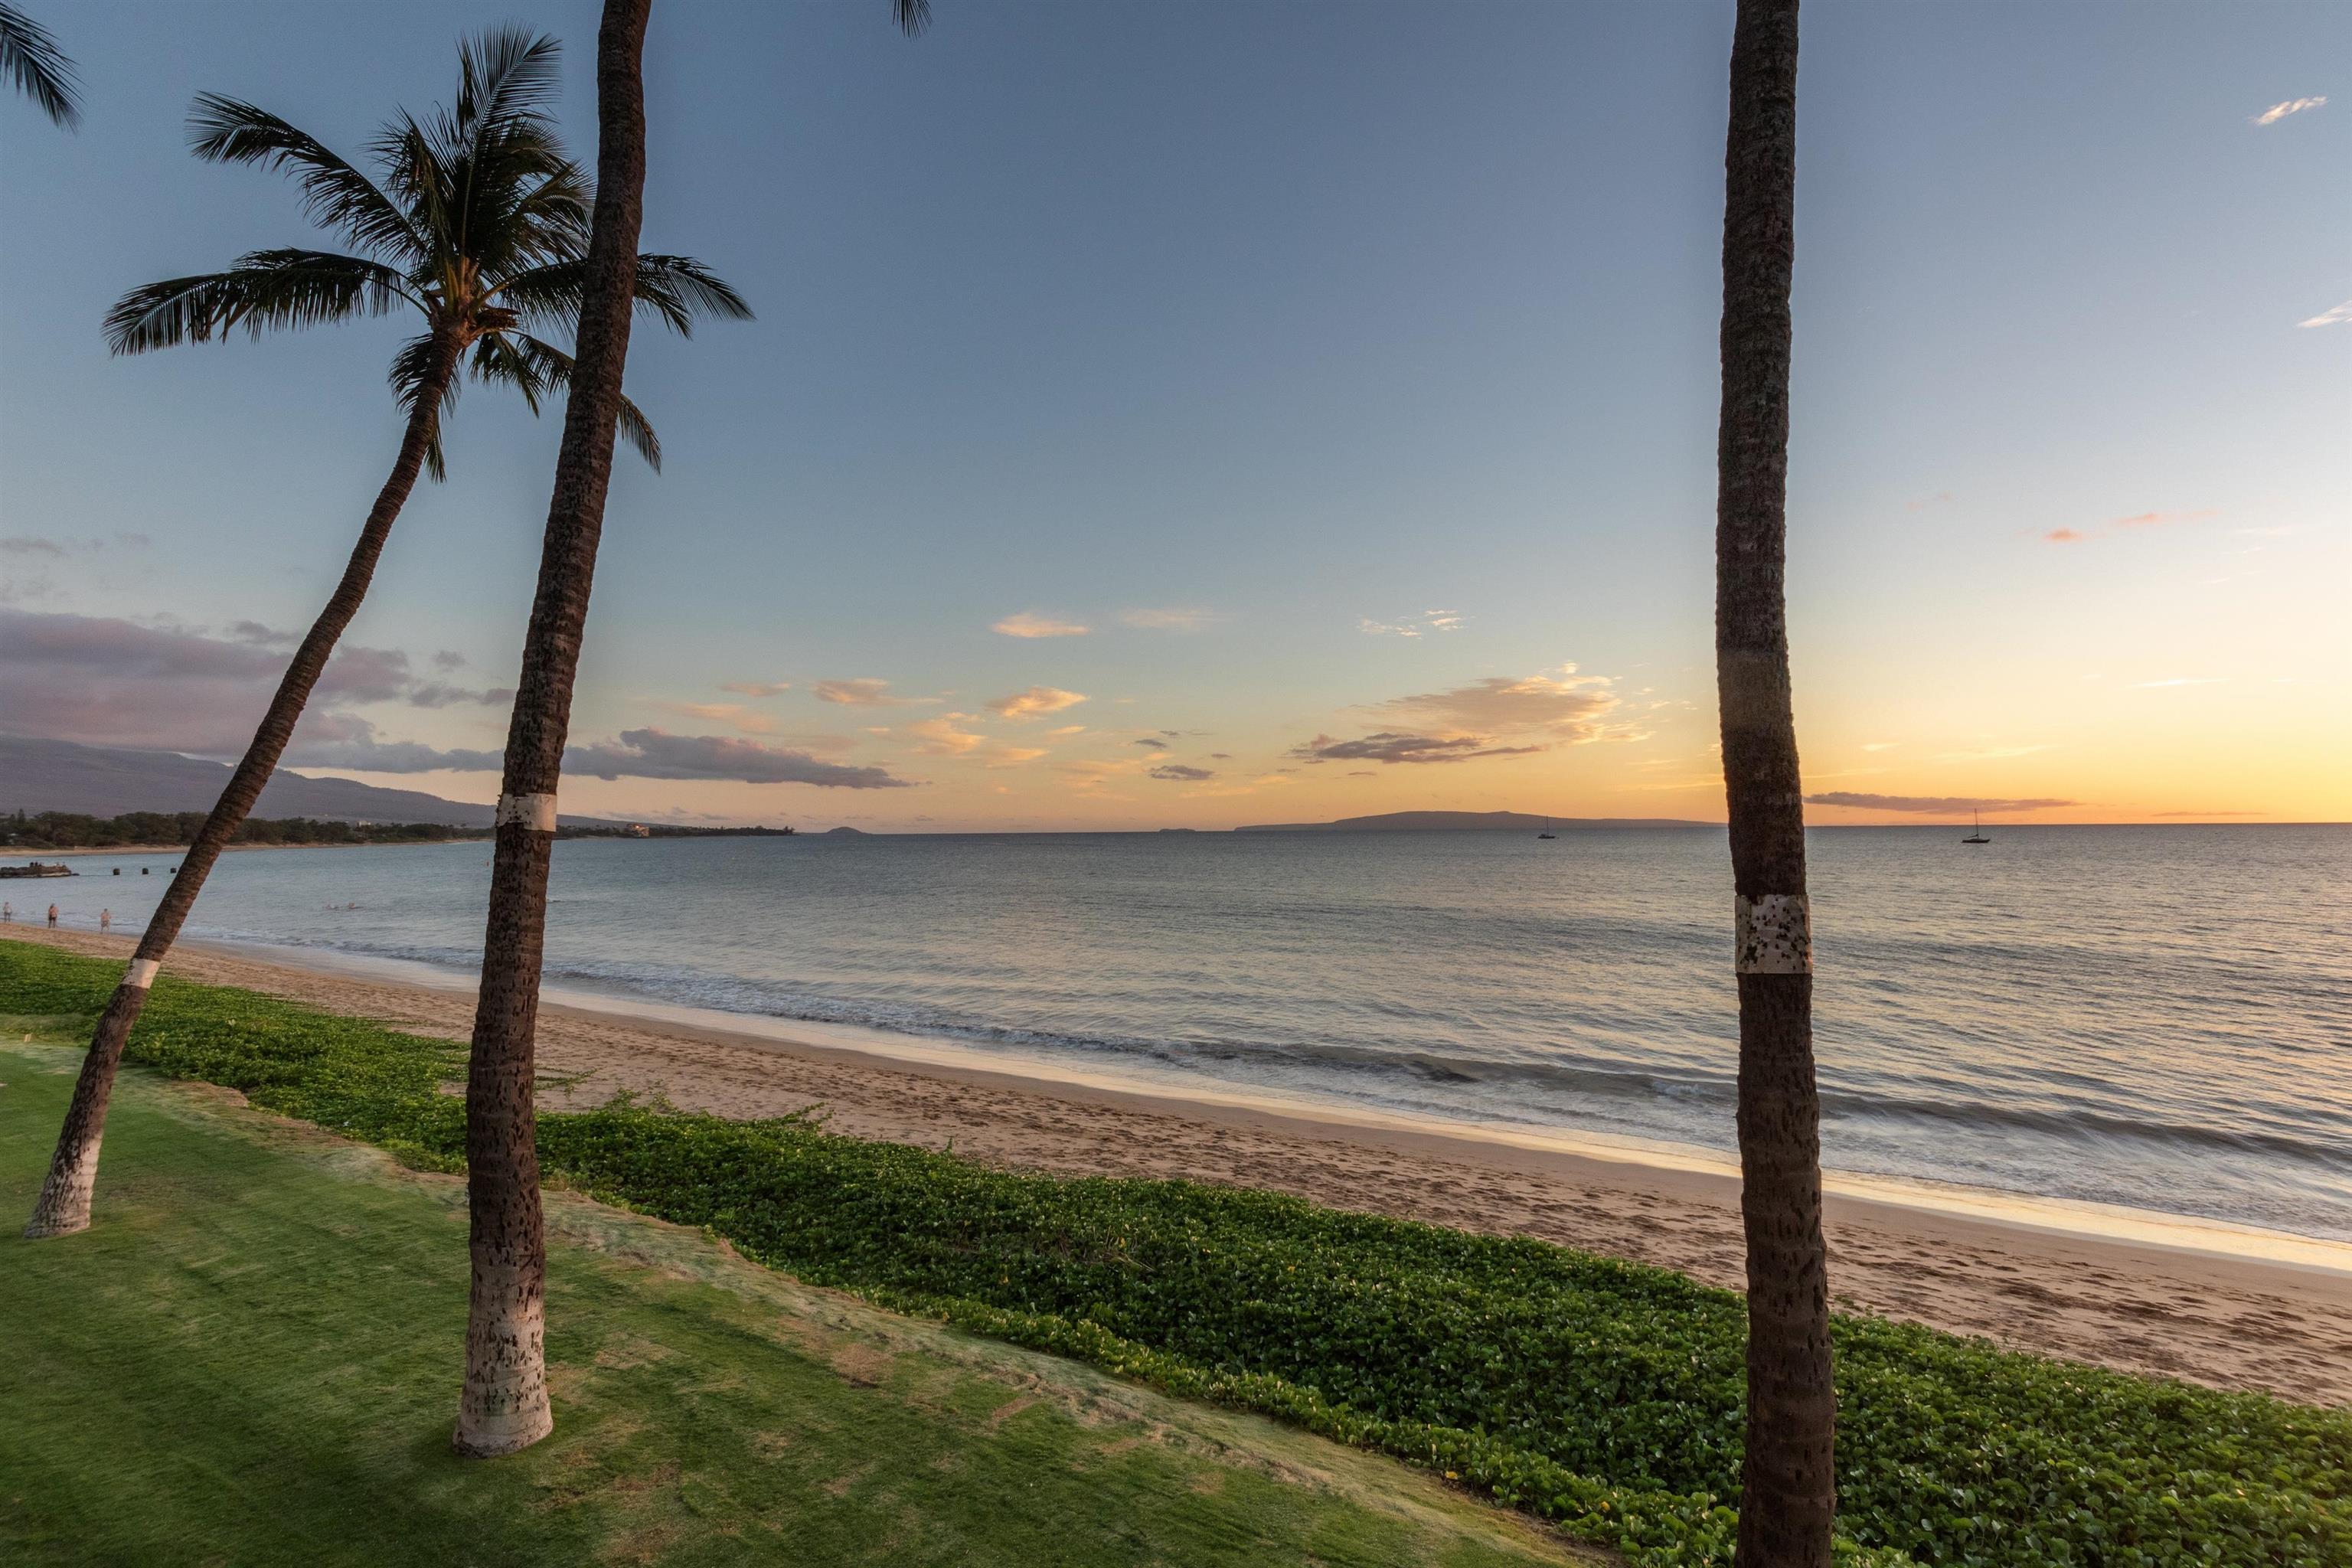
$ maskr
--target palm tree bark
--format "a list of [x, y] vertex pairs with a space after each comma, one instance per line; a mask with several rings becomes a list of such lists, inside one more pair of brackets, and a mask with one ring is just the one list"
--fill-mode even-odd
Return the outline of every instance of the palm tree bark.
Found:
[[642, 52], [651, 0], [606, 0], [600, 31], [597, 77], [599, 117], [598, 184], [563, 436], [505, 759], [481, 980], [469, 1061], [467, 1142], [470, 1219], [471, 1282], [464, 1382], [454, 1446], [465, 1456], [488, 1457], [527, 1448], [552, 1429], [543, 1357], [544, 1236], [535, 1143], [534, 1047], [555, 799], [612, 464], [637, 256], [646, 159]]
[[1721, 353], [1717, 633], [1719, 702], [1734, 877], [1740, 1048], [1737, 1110], [1748, 1280], [1746, 1446], [1736, 1561], [1743, 1568], [1828, 1568], [1832, 1531], [1834, 1414], [1819, 1167], [1819, 1106], [1811, 1038], [1811, 961], [1801, 794], [1787, 645], [1784, 582], [1793, 257], [1798, 0], [1738, 0], [1730, 68]]
[[457, 369], [461, 345], [446, 332], [436, 339], [392, 471], [378, 494], [336, 589], [296, 651], [252, 740], [192, 844], [141, 938], [128, 969], [100, 1018], [80, 1072], [47, 1178], [25, 1234], [29, 1239], [62, 1236], [87, 1229], [110, 1092], [129, 1032], [143, 1007], [152, 983], [215, 864], [266, 786], [341, 636], [362, 605], [388, 535], [419, 477], [436, 430], [441, 399]]

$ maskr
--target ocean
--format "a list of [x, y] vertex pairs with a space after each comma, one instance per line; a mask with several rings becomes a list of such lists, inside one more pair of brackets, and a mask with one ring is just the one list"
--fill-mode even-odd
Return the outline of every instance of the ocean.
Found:
[[[554, 854], [547, 974], [551, 987], [953, 1041], [981, 1060], [1010, 1055], [1244, 1094], [1271, 1090], [1407, 1115], [1570, 1131], [1602, 1140], [1719, 1152], [1732, 1148], [1736, 1043], [1727, 849], [1719, 830], [1566, 831], [1550, 843], [1516, 833], [897, 836], [562, 842]], [[1825, 1165], [1853, 1173], [2150, 1210], [2352, 1241], [2352, 826], [2001, 826], [1979, 847], [1951, 828], [1822, 829], [1810, 835]], [[187, 929], [191, 938], [412, 962], [469, 975], [478, 964], [489, 868], [486, 844], [241, 852], [223, 858]], [[97, 852], [78, 879], [0, 885], [21, 922], [56, 900], [70, 925], [137, 929], [174, 858]]]

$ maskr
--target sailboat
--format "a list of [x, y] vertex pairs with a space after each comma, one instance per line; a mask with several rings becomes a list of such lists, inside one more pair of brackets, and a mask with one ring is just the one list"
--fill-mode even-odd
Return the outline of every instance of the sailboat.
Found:
[[1981, 832], [1980, 812], [1972, 812], [1973, 829], [1971, 835], [1959, 841], [1965, 845], [1976, 845], [1990, 844], [1990, 838]]
[[1550, 819], [1547, 819], [1544, 829], [1538, 836], [1538, 839], [1545, 840], [1556, 839], [1557, 835], [1553, 830], [1553, 826]]

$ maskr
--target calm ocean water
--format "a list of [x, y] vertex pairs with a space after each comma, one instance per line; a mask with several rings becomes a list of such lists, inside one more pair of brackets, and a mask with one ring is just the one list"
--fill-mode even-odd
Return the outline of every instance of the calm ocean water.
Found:
[[[1234, 1088], [1267, 1086], [1387, 1109], [1728, 1149], [1736, 1055], [1727, 851], [1719, 831], [1568, 832], [1550, 844], [1516, 834], [898, 837], [562, 843], [555, 854], [549, 982], [745, 1014], [856, 1024], [1100, 1066], [1129, 1064]], [[1990, 847], [1961, 848], [1957, 828], [1826, 830], [1811, 835], [1825, 1162], [1835, 1169], [2206, 1216], [2352, 1240], [2352, 826], [1999, 827]], [[286, 851], [226, 856], [197, 908], [190, 936], [323, 948], [473, 970], [488, 884], [485, 845]], [[126, 874], [0, 887], [22, 918], [55, 897], [77, 927], [110, 905], [120, 928], [143, 920], [170, 858], [100, 855]]]

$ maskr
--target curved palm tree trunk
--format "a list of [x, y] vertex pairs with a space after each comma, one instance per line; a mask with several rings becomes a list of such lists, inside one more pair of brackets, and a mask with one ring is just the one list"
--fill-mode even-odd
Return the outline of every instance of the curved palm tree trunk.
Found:
[[1819, 1164], [1819, 1107], [1811, 1040], [1811, 964], [1800, 773], [1784, 617], [1785, 511], [1791, 334], [1798, 0], [1739, 0], [1731, 59], [1721, 342], [1717, 643], [1723, 752], [1735, 879], [1740, 1036], [1738, 1111], [1748, 1285], [1748, 1412], [1737, 1561], [1743, 1568], [1828, 1568], [1832, 1533], [1834, 1415]]
[[340, 583], [292, 658], [258, 729], [187, 852], [141, 938], [128, 969], [101, 1016], [77, 1084], [47, 1176], [25, 1235], [31, 1239], [71, 1234], [88, 1227], [107, 1110], [121, 1052], [159, 968], [220, 854], [247, 817], [271, 776], [336, 644], [362, 602], [388, 534], [418, 478], [436, 426], [440, 400], [457, 367], [460, 349], [453, 339], [443, 339], [423, 381], [393, 470], [378, 493]]
[[605, 0], [598, 53], [599, 158], [597, 193], [563, 437], [505, 760], [481, 979], [469, 1066], [467, 1110], [471, 1280], [464, 1382], [454, 1445], [461, 1455], [485, 1458], [526, 1448], [552, 1430], [543, 1358], [544, 1237], [535, 1144], [534, 1052], [549, 864], [569, 714], [607, 493], [628, 338], [645, 172], [642, 51], [651, 0]]

